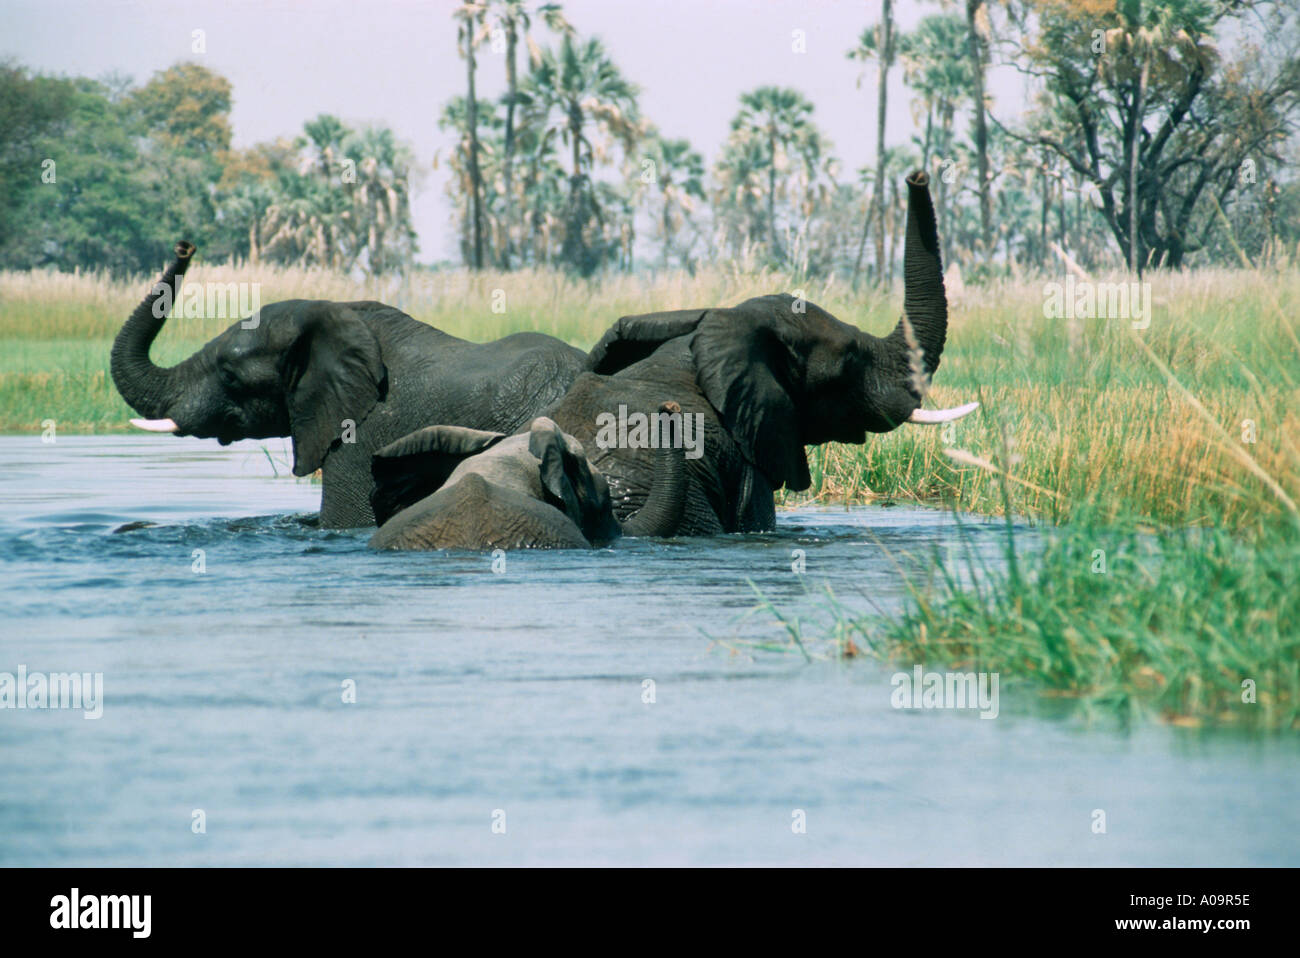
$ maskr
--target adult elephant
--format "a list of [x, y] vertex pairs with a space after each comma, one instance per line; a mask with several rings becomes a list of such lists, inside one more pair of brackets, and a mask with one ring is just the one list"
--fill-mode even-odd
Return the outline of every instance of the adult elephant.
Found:
[[510, 433], [526, 427], [539, 411], [560, 397], [587, 363], [584, 353], [542, 333], [518, 333], [490, 343], [474, 344], [440, 331], [382, 303], [292, 300], [266, 305], [252, 318], [236, 323], [177, 366], [162, 369], [149, 360], [150, 347], [164, 323], [196, 248], [184, 241], [176, 247], [176, 259], [122, 327], [112, 348], [111, 367], [114, 383], [126, 402], [145, 419], [132, 421], [141, 428], [217, 439], [223, 444], [246, 438], [292, 437], [294, 453], [293, 472], [300, 477], [322, 470], [321, 524], [330, 527], [355, 527], [375, 524], [369, 500], [371, 454], [422, 426], [439, 423]]
[[[371, 498], [380, 527], [369, 543], [379, 549], [448, 549], [587, 548], [606, 544], [621, 536], [674, 536], [682, 519], [686, 483], [684, 447], [663, 441], [654, 458], [654, 481], [644, 508], [622, 524], [616, 520], [606, 482], [587, 457], [583, 446], [546, 417], [537, 417], [527, 432], [508, 437], [499, 433], [444, 426], [426, 427], [380, 450], [373, 459], [374, 490]], [[661, 405], [660, 413], [680, 426], [680, 408], [672, 402]]]
[[545, 414], [584, 444], [594, 465], [607, 479], [619, 519], [642, 509], [653, 480], [653, 455], [615, 435], [609, 424], [649, 412], [668, 396], [704, 425], [704, 455], [686, 461], [689, 484], [680, 534], [771, 530], [775, 523], [773, 492], [783, 486], [797, 492], [811, 485], [804, 447], [831, 441], [862, 444], [868, 432], [885, 433], [906, 422], [940, 422], [967, 414], [976, 404], [943, 411], [920, 410], [925, 386], [938, 366], [946, 338], [947, 310], [935, 218], [926, 175], [919, 171], [908, 178], [909, 201], [906, 227], [904, 319], [887, 337], [878, 338], [842, 322], [817, 306], [784, 294], [757, 297], [732, 308], [687, 310], [623, 317], [590, 353], [590, 369]]

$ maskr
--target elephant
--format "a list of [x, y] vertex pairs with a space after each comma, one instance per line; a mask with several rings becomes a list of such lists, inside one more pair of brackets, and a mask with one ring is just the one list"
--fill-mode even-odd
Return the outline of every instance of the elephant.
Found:
[[954, 419], [973, 411], [975, 403], [948, 410], [920, 410], [930, 376], [937, 370], [946, 338], [947, 308], [934, 211], [924, 171], [909, 175], [904, 272], [904, 317], [889, 335], [880, 339], [841, 321], [814, 304], [786, 295], [759, 296], [732, 308], [692, 309], [622, 317], [589, 353], [589, 370], [576, 378], [566, 395], [542, 412], [589, 449], [592, 463], [607, 479], [619, 519], [642, 509], [653, 482], [653, 467], [645, 448], [615, 438], [612, 426], [631, 415], [644, 414], [664, 395], [672, 395], [703, 427], [704, 455], [687, 461], [688, 487], [680, 535], [772, 530], [775, 525], [774, 490], [807, 490], [811, 481], [804, 447], [834, 441], [861, 445], [869, 432], [884, 433], [906, 422], [933, 423]]
[[176, 248], [176, 259], [118, 332], [111, 354], [112, 379], [126, 402], [144, 418], [131, 422], [147, 430], [218, 439], [223, 445], [244, 438], [292, 437], [295, 476], [322, 472], [321, 526], [339, 528], [374, 525], [369, 499], [371, 454], [422, 426], [444, 424], [511, 433], [523, 428], [545, 407], [561, 397], [586, 364], [586, 354], [552, 337], [534, 332], [519, 333], [482, 345], [459, 339], [379, 302], [282, 301], [265, 306], [250, 318], [236, 323], [175, 367], [158, 368], [148, 353], [179, 293], [181, 280], [196, 249], [183, 241]]
[[[605, 480], [590, 462], [582, 445], [546, 417], [537, 417], [526, 432], [512, 435], [448, 426], [425, 427], [378, 451], [371, 460], [374, 483], [370, 500], [380, 526], [369, 542], [375, 549], [451, 549], [588, 548], [604, 545], [621, 536], [669, 536], [675, 534], [682, 516], [686, 480], [684, 447], [665, 431], [655, 454], [652, 484], [642, 510], [622, 523], [616, 520]], [[669, 401], [659, 407], [664, 427], [680, 421], [681, 406]]]

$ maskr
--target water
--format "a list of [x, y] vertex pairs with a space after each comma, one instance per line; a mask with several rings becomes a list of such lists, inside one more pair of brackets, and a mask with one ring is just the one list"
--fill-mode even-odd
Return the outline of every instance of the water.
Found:
[[[73, 710], [0, 710], [0, 862], [7, 864], [885, 864], [1276, 865], [1300, 863], [1295, 740], [1148, 728], [1129, 735], [1046, 717], [1003, 694], [999, 718], [986, 722], [970, 712], [906, 712], [890, 708], [890, 671], [863, 660], [841, 663], [744, 650], [745, 639], [781, 637], [769, 616], [754, 614], [750, 578], [785, 614], [814, 618], [824, 584], [851, 608], [898, 606], [900, 575], [880, 545], [912, 571], [956, 536], [944, 513], [900, 508], [807, 509], [781, 514], [776, 534], [669, 542], [626, 541], [596, 553], [509, 553], [504, 574], [479, 554], [372, 554], [365, 531], [322, 531], [309, 520], [319, 488], [289, 476], [282, 442], [235, 444], [143, 437], [0, 438], [0, 670], [103, 672], [105, 708], [96, 722]], [[972, 520], [972, 541], [994, 556], [1002, 526]], [[805, 582], [791, 572], [794, 549], [805, 551]], [[1105, 810], [1107, 833], [1092, 834], [1093, 809]], [[346, 681], [356, 682], [356, 704], [342, 702]], [[642, 702], [646, 679], [654, 681], [654, 704]], [[133, 521], [158, 525], [113, 534]], [[201, 808], [207, 832], [191, 829]]]

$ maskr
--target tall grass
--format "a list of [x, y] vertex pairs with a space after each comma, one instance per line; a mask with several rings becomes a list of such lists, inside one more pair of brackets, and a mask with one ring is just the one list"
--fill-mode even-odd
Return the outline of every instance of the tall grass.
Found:
[[[1300, 728], [1300, 403], [1300, 346], [1286, 308], [1298, 291], [1295, 273], [1226, 272], [1157, 279], [1161, 308], [1144, 331], [1117, 322], [1047, 323], [1029, 310], [1005, 309], [1015, 290], [985, 291], [965, 304], [962, 329], [981, 328], [984, 334], [954, 351], [959, 371], [945, 379], [945, 392], [959, 394], [964, 380], [984, 401], [983, 415], [965, 420], [946, 436], [910, 430], [896, 446], [830, 447], [817, 451], [817, 494], [823, 498], [878, 493], [904, 498], [942, 497], [968, 511], [1052, 519], [1029, 557], [1011, 537], [1002, 569], [990, 569], [968, 548], [964, 577], [935, 557], [936, 579], [911, 585], [911, 598], [899, 616], [860, 615], [828, 599], [829, 623], [816, 635], [792, 636], [786, 650], [805, 656], [819, 643], [839, 655], [869, 655], [900, 666], [925, 665], [999, 673], [1004, 689], [1029, 688], [1123, 720], [1150, 714], [1180, 725], [1239, 724], [1263, 728]], [[972, 368], [983, 370], [983, 383], [967, 377]]]

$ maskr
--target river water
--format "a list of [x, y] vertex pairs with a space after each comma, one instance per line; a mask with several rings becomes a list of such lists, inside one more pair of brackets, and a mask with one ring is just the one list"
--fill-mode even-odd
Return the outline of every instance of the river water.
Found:
[[[1005, 694], [995, 721], [968, 711], [905, 711], [890, 707], [892, 667], [758, 650], [750, 643], [784, 636], [769, 612], [752, 613], [757, 587], [783, 614], [815, 625], [827, 585], [848, 609], [896, 608], [904, 596], [900, 568], [915, 573], [958, 541], [954, 518], [940, 511], [876, 507], [810, 508], [781, 513], [776, 534], [622, 543], [598, 552], [511, 552], [498, 572], [490, 555], [371, 553], [365, 531], [321, 531], [311, 520], [320, 488], [290, 475], [283, 441], [231, 445], [163, 436], [0, 438], [0, 671], [103, 673], [102, 717], [89, 721], [76, 709], [0, 709], [0, 863], [21, 865], [450, 864], [1300, 865], [1300, 746], [1292, 739], [1147, 727], [1129, 733], [1050, 716]], [[973, 547], [996, 557], [1002, 526], [967, 519]]]

